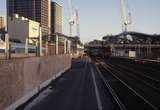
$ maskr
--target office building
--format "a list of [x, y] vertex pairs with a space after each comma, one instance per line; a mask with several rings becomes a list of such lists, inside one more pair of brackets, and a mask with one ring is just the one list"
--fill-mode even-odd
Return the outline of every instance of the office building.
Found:
[[25, 43], [27, 38], [31, 39], [35, 39], [39, 37], [40, 32], [39, 28], [40, 30], [40, 23], [32, 20], [30, 20], [27, 18], [20, 16], [17, 14], [13, 15], [15, 16], [9, 17], [8, 18], [8, 32], [11, 39], [13, 39], [21, 41], [23, 43]]
[[7, 0], [7, 13], [8, 17], [13, 17], [14, 14], [19, 14], [19, 16], [22, 16], [40, 23], [42, 27], [42, 35], [45, 36], [49, 35], [50, 34], [51, 18], [50, 7], [51, 9], [51, 0]]
[[55, 2], [51, 2], [51, 31], [52, 35], [54, 33], [62, 33], [62, 6], [61, 6]]

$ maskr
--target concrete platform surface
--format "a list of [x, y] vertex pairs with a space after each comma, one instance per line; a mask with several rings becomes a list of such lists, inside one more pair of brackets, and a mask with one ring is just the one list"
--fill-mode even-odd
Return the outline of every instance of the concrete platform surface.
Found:
[[103, 91], [100, 84], [101, 82], [96, 80], [98, 80], [95, 69], [91, 63], [88, 59], [83, 59], [85, 60], [73, 60], [71, 69], [69, 70], [64, 74], [56, 80], [44, 91], [34, 100], [27, 106], [26, 106], [24, 110], [113, 110], [114, 108], [115, 107], [109, 105], [115, 102], [109, 98], [111, 94], [106, 95]]

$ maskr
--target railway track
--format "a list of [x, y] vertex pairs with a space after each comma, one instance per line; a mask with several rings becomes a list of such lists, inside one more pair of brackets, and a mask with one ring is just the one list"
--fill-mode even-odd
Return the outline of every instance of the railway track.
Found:
[[123, 66], [125, 65], [114, 64], [110, 64], [108, 63], [109, 66], [115, 68], [119, 71], [122, 71], [123, 73], [124, 75], [124, 73], [129, 76], [133, 78], [139, 82], [143, 83], [147, 86], [151, 88], [160, 93], [160, 80], [156, 79], [152, 77], [148, 76], [145, 74], [141, 72], [139, 72], [136, 70], [129, 67]]
[[143, 74], [147, 76], [151, 77], [155, 79], [160, 79], [160, 74], [157, 73], [160, 73], [159, 65], [160, 67], [159, 63], [153, 64], [148, 63], [150, 62], [143, 63], [145, 64], [140, 64], [132, 60], [123, 59], [119, 59], [115, 58], [117, 59], [110, 58], [112, 59], [107, 59], [107, 63], [108, 62], [115, 64], [123, 65], [127, 67], [127, 68], [131, 68], [136, 70], [137, 71], [141, 72], [141, 74]]
[[122, 60], [116, 61], [112, 61], [113, 60], [109, 61], [104, 61], [108, 64], [112, 64], [112, 65], [117, 67], [118, 68], [122, 69], [128, 72], [129, 73], [133, 73], [130, 75], [133, 75], [138, 78], [138, 79], [143, 81], [143, 82], [149, 86], [150, 86], [154, 89], [158, 91], [160, 91], [160, 71], [157, 71], [155, 67], [151, 69], [147, 67], [144, 67], [144, 65], [139, 65], [135, 64], [130, 61], [126, 62]]
[[146, 85], [146, 84], [137, 81], [137, 77], [130, 76], [127, 71], [124, 70], [116, 67], [116, 66], [109, 64], [103, 63], [105, 62], [98, 61], [97, 69], [98, 69], [100, 76], [106, 86], [109, 90], [115, 100], [119, 106], [120, 109], [123, 110], [159, 110], [160, 106], [160, 102], [159, 101], [160, 97], [159, 92], [154, 90], [152, 87]]

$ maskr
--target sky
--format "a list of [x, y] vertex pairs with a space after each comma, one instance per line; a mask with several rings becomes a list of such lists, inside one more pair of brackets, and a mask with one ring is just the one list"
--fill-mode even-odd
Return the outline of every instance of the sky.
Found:
[[[73, 0], [74, 7], [79, 10], [79, 19], [81, 39], [83, 42], [87, 42], [96, 39], [102, 39], [103, 36], [110, 34], [117, 34], [121, 32], [122, 30], [120, 14], [120, 0]], [[126, 5], [128, 10], [131, 12], [132, 16], [132, 23], [129, 27], [129, 31], [134, 31], [146, 33], [151, 34], [156, 34], [154, 33], [160, 34], [160, 0], [125, 0], [127, 1]], [[63, 6], [63, 33], [67, 35], [69, 34], [69, 27], [68, 23], [69, 19], [69, 14], [68, 1], [66, 0], [52, 0], [57, 2]], [[5, 4], [6, 0], [1, 0], [0, 7], [0, 15], [4, 16], [6, 11], [5, 8], [6, 10]]]

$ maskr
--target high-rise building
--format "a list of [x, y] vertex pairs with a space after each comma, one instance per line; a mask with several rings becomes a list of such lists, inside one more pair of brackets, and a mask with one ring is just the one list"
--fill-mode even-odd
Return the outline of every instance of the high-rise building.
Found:
[[51, 33], [62, 33], [62, 6], [61, 6], [55, 2], [51, 2]]
[[4, 17], [0, 16], [0, 33], [2, 30], [3, 32], [5, 27], [4, 22]]
[[51, 0], [7, 0], [7, 15], [11, 17], [15, 14], [19, 14], [19, 16], [22, 16], [35, 21], [39, 22], [42, 27], [42, 35], [45, 36], [49, 35], [50, 33], [51, 19], [50, 21], [51, 14], [50, 10], [51, 6]]

